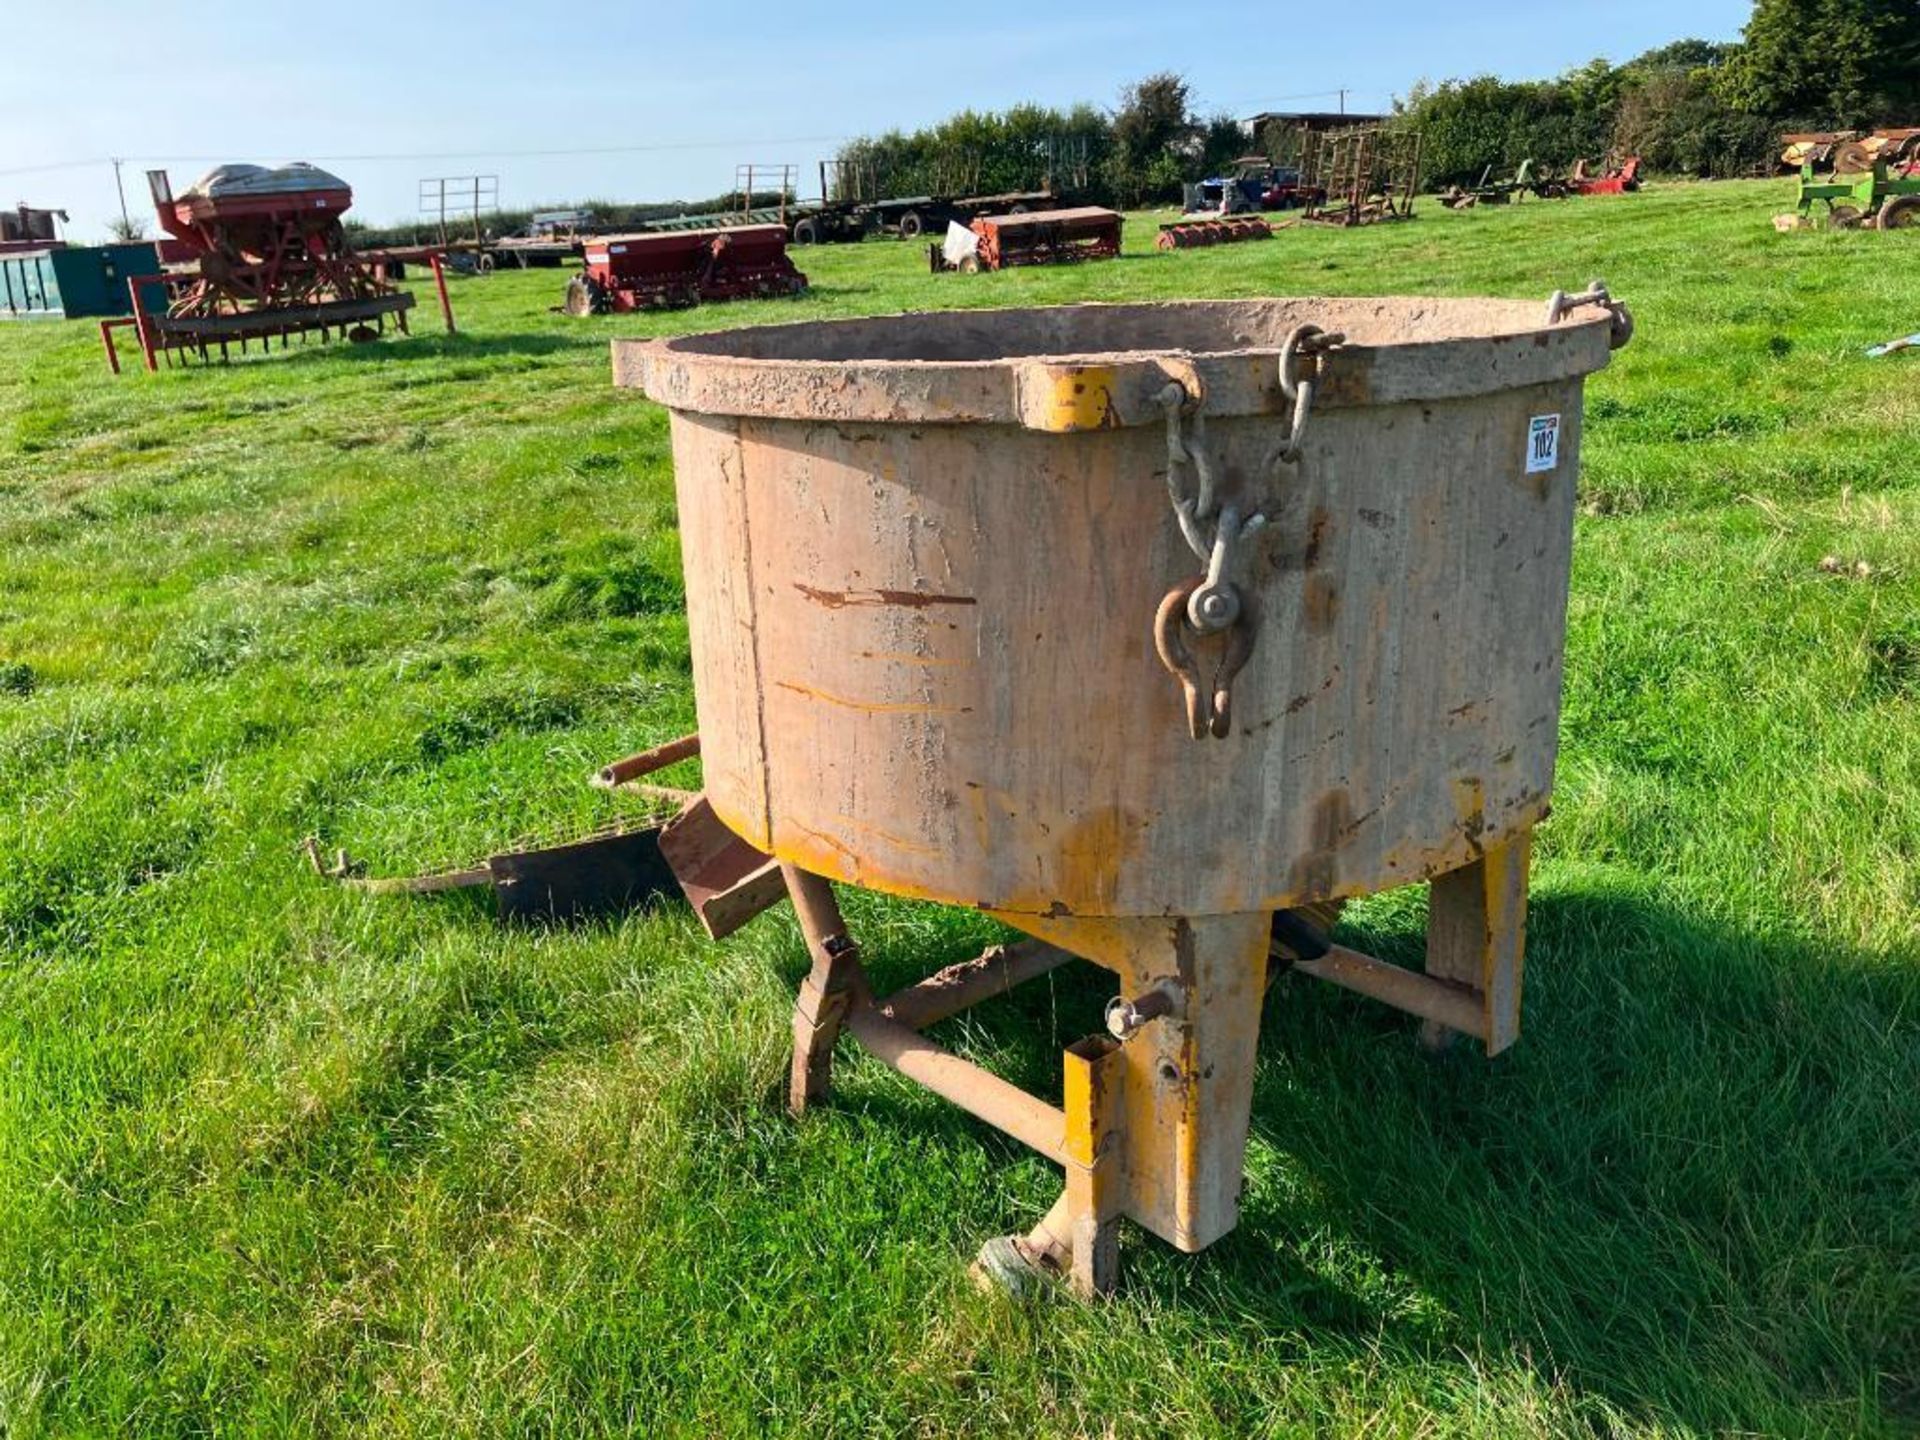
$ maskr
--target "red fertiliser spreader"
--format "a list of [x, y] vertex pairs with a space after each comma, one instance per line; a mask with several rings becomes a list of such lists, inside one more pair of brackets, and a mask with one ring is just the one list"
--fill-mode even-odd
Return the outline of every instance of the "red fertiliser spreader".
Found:
[[[385, 333], [389, 320], [403, 334], [414, 297], [390, 282], [387, 257], [356, 253], [341, 222], [353, 198], [346, 181], [308, 164], [292, 164], [275, 169], [239, 164], [217, 167], [176, 197], [164, 169], [148, 172], [149, 185], [163, 232], [162, 254], [172, 262], [162, 274], [131, 278], [134, 315], [101, 325], [110, 365], [119, 372], [111, 329], [121, 325], [134, 327], [149, 371], [163, 358], [227, 358], [234, 344], [245, 354], [251, 340], [268, 350], [277, 336], [283, 350], [290, 336], [365, 342]], [[434, 271], [446, 328], [454, 329], [438, 253], [425, 255]]]
[[583, 243], [584, 271], [570, 280], [562, 309], [575, 316], [691, 306], [710, 301], [791, 296], [806, 292], [807, 280], [786, 255], [787, 229], [780, 224], [599, 236]]

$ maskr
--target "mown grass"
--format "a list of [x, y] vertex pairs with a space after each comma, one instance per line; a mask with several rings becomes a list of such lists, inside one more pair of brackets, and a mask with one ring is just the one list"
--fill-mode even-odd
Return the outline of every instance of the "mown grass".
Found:
[[[1124, 262], [1055, 272], [929, 278], [917, 245], [811, 250], [808, 300], [581, 324], [556, 315], [552, 271], [456, 283], [462, 334], [151, 377], [107, 377], [85, 325], [0, 328], [0, 1433], [45, 1434], [1903, 1434], [1920, 1425], [1920, 380], [1914, 356], [1865, 361], [1861, 346], [1914, 328], [1912, 234], [1775, 235], [1781, 186], [1726, 185], [1423, 219], [1411, 227], [1160, 256], [1137, 219]], [[784, 913], [716, 946], [674, 912], [573, 929], [501, 930], [478, 904], [360, 896], [306, 874], [295, 847], [312, 832], [393, 874], [603, 819], [617, 803], [581, 783], [588, 768], [692, 724], [665, 415], [608, 383], [609, 336], [909, 308], [1159, 296], [1401, 292], [1542, 296], [1597, 275], [1634, 303], [1640, 337], [1591, 387], [1559, 789], [1535, 881], [1525, 1040], [1501, 1061], [1419, 1055], [1402, 1017], [1300, 980], [1270, 1000], [1242, 1227], [1200, 1258], [1130, 1238], [1123, 1294], [1109, 1305], [1023, 1307], [969, 1290], [963, 1266], [981, 1237], [1028, 1224], [1058, 1184], [1051, 1169], [875, 1065], [847, 1057], [835, 1107], [794, 1126], [779, 1109], [789, 996], [805, 955]], [[1095, 1025], [1098, 978], [1071, 974], [949, 1028], [955, 1044], [1036, 1088], [1054, 1084], [1058, 1046]], [[850, 895], [872, 968], [900, 981], [992, 937], [978, 917]], [[1420, 897], [1402, 893], [1349, 911], [1358, 944], [1415, 956]]]

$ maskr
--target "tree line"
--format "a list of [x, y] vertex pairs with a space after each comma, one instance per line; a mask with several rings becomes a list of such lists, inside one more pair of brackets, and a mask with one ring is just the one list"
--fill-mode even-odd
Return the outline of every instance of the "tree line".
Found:
[[[1575, 161], [1640, 156], [1646, 169], [1671, 176], [1730, 177], [1771, 171], [1783, 132], [1920, 124], [1920, 4], [1913, 0], [1759, 0], [1739, 42], [1680, 40], [1617, 65], [1601, 58], [1549, 80], [1511, 81], [1489, 76], [1418, 84], [1394, 105], [1393, 121], [1421, 131], [1424, 177], [1434, 186], [1475, 183], [1487, 169], [1508, 170], [1527, 157], [1564, 170]], [[1111, 111], [1083, 103], [1066, 110], [1028, 104], [998, 113], [966, 111], [930, 127], [857, 139], [840, 150], [836, 183], [843, 194], [996, 193], [1048, 184], [1096, 202], [1130, 206], [1178, 198], [1181, 183], [1216, 174], [1253, 143], [1279, 155], [1288, 137], [1273, 133], [1250, 139], [1231, 116], [1199, 114], [1183, 77], [1160, 73], [1125, 88]]]

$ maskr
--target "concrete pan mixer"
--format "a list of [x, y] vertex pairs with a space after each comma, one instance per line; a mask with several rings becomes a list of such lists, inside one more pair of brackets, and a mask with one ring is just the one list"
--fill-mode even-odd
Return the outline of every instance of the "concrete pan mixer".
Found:
[[[1086, 1294], [1115, 1283], [1117, 1221], [1127, 1217], [1186, 1252], [1209, 1246], [1236, 1225], [1263, 990], [1279, 965], [1360, 991], [1499, 1052], [1518, 1036], [1530, 834], [1547, 812], [1555, 761], [1584, 381], [1632, 334], [1627, 310], [1598, 286], [1548, 301], [1310, 298], [937, 313], [759, 328], [614, 346], [615, 378], [670, 408], [705, 789], [661, 842], [716, 934], [768, 903], [770, 866], [785, 878], [813, 957], [796, 1009], [791, 1101], [797, 1111], [824, 1097], [840, 1035], [1064, 1166], [1065, 1194], [1032, 1234], [989, 1243], [982, 1260], [1001, 1274], [1064, 1273]], [[1106, 1032], [1068, 1048], [1060, 1099], [1032, 1096], [924, 1037], [927, 1026], [1077, 956], [1118, 977]], [[1030, 937], [883, 998], [873, 994], [828, 882], [986, 910]], [[1341, 900], [1431, 880], [1424, 974], [1331, 944], [1325, 922]]]

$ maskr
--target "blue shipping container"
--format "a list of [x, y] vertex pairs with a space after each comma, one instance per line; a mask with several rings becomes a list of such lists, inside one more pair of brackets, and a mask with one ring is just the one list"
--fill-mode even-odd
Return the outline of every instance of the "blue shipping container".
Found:
[[0, 316], [38, 315], [73, 318], [125, 316], [133, 313], [127, 277], [161, 273], [157, 252], [151, 241], [93, 247], [68, 247], [0, 255]]

